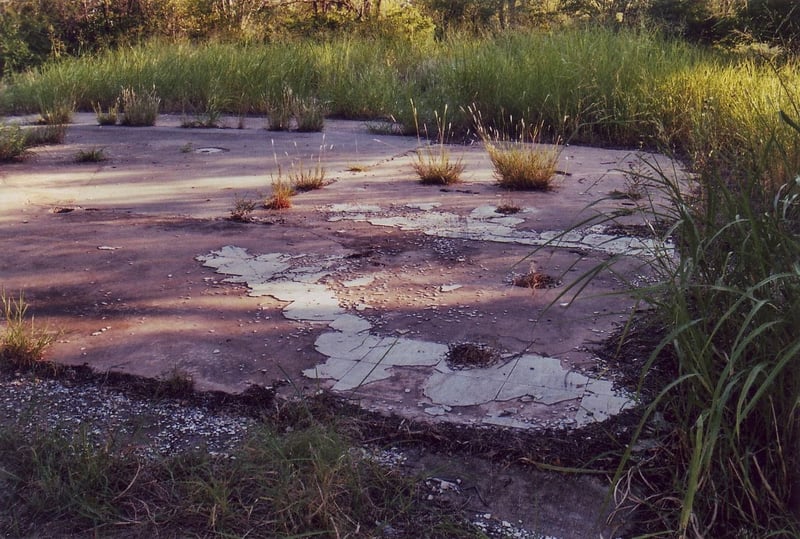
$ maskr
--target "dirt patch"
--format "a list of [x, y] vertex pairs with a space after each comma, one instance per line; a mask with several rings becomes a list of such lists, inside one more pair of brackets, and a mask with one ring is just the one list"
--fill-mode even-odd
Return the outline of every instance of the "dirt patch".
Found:
[[562, 284], [560, 280], [550, 275], [539, 272], [530, 272], [530, 273], [520, 276], [514, 278], [513, 282], [514, 286], [525, 288], [538, 289], [554, 288], [559, 286]]
[[462, 343], [460, 344], [451, 344], [448, 348], [447, 356], [446, 356], [448, 367], [455, 369], [465, 369], [477, 367], [488, 367], [500, 361], [501, 355], [497, 350], [485, 345], [473, 343]]

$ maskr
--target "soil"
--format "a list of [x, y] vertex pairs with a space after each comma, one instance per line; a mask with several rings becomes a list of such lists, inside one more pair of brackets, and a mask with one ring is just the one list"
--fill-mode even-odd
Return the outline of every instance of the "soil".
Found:
[[[296, 260], [335, 260], [336, 269], [321, 280], [336, 296], [341, 308], [369, 322], [374, 333], [405, 336], [446, 346], [469, 341], [512, 357], [531, 352], [558, 359], [568, 372], [597, 373], [598, 359], [591, 346], [609, 337], [628, 317], [633, 304], [625, 286], [649, 278], [642, 256], [617, 256], [602, 237], [605, 214], [616, 214], [616, 232], [644, 228], [648, 213], [634, 201], [606, 196], [625, 185], [624, 171], [641, 157], [634, 152], [572, 147], [563, 149], [558, 168], [566, 171], [549, 192], [510, 192], [496, 186], [488, 157], [481, 147], [456, 147], [452, 152], [466, 166], [465, 181], [457, 190], [420, 185], [412, 169], [417, 138], [373, 135], [360, 122], [328, 121], [324, 133], [267, 133], [262, 119], [248, 119], [244, 129], [181, 129], [179, 117], [162, 116], [153, 128], [97, 126], [94, 115], [77, 114], [63, 145], [35, 148], [25, 161], [0, 166], [0, 285], [7, 293], [23, 292], [37, 324], [59, 331], [46, 359], [68, 366], [85, 366], [94, 371], [166, 381], [175, 371], [189, 374], [198, 390], [238, 394], [256, 386], [283, 399], [332, 387], [333, 381], [303, 375], [327, 361], [316, 345], [325, 325], [286, 317], [287, 301], [254, 294], [253, 284], [217, 272], [197, 259], [231, 245], [255, 256], [278, 253]], [[542, 453], [499, 458], [496, 441], [489, 451], [474, 455], [435, 444], [430, 450], [417, 448], [417, 465], [439, 469], [448, 477], [459, 476], [479, 493], [464, 503], [479, 512], [492, 513], [558, 537], [596, 537], [607, 508], [599, 504], [606, 486], [601, 479], [537, 472], [529, 462], [543, 462]], [[522, 440], [546, 439], [555, 455], [568, 442], [593, 447], [564, 434], [545, 436], [544, 424], [568, 409], [519, 400], [519, 413], [505, 402], [468, 407], [433, 417], [421, 405], [432, 405], [420, 388], [425, 368], [412, 368], [339, 397], [356, 401], [377, 417], [398, 417], [433, 440], [448, 429], [473, 429], [466, 446], [483, 437], [483, 417], [518, 414], [533, 430], [484, 428], [517, 448]], [[293, 196], [290, 210], [265, 210], [274, 177], [304, 163], [324, 166], [328, 186]], [[581, 242], [517, 243], [509, 234], [570, 230], [575, 226], [587, 231]], [[597, 266], [613, 262], [616, 271], [631, 277], [624, 283], [611, 272], [601, 272], [584, 287], [572, 285]], [[525, 289], [512, 285], [519, 274], [547, 276], [546, 284]], [[107, 161], [75, 164], [77, 152], [101, 148]], [[257, 202], [245, 218], [235, 215], [238, 201]], [[415, 223], [433, 216], [440, 220], [424, 227]], [[551, 465], [576, 459], [554, 457]]]

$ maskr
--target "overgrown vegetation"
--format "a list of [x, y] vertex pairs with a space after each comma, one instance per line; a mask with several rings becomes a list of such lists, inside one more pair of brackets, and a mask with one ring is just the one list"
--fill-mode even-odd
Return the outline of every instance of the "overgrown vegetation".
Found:
[[[397, 4], [300, 2], [282, 11], [271, 4], [177, 1], [138, 4], [141, 11], [125, 10], [120, 2], [105, 2], [106, 11], [80, 11], [56, 0], [27, 0], [0, 7], [0, 41], [5, 85], [0, 90], [0, 111], [40, 113], [49, 122], [65, 111], [114, 105], [121, 88], [153, 88], [149, 110], [223, 112], [268, 114], [270, 129], [321, 130], [325, 114], [370, 119], [388, 130], [429, 136], [440, 143], [416, 162], [439, 181], [458, 177], [460, 164], [448, 160], [438, 110], [454, 111], [446, 130], [462, 138], [482, 137], [497, 168], [500, 181], [549, 188], [557, 155], [535, 155], [532, 142], [554, 141], [665, 149], [685, 159], [695, 175], [691, 191], [657, 171], [621, 194], [641, 203], [655, 183], [671, 198], [671, 209], [656, 208], [658, 222], [675, 223], [666, 233], [677, 243], [677, 256], [665, 251], [648, 261], [660, 284], [635, 290], [642, 302], [654, 308], [655, 325], [664, 335], [644, 371], [666, 374], [638, 434], [641, 445], [631, 444], [616, 487], [623, 498], [652, 517], [644, 526], [655, 535], [725, 537], [797, 536], [800, 442], [797, 412], [800, 376], [794, 362], [800, 354], [800, 269], [797, 261], [800, 146], [795, 90], [800, 84], [800, 64], [784, 52], [796, 49], [800, 12], [792, 2], [719, 0], [533, 1], [426, 0], [400, 11]], [[190, 500], [193, 513], [164, 516], [205, 523], [216, 533], [239, 533], [273, 499], [267, 483], [252, 486], [247, 454], [230, 461], [198, 456], [171, 464], [169, 487], [159, 491], [171, 500]], [[337, 483], [314, 477], [323, 499], [313, 499], [319, 517], [343, 499], [373, 507]], [[0, 129], [0, 160], [15, 159], [27, 147], [21, 127]], [[67, 506], [84, 527], [120, 518], [119, 508]], [[330, 524], [273, 507], [286, 534]], [[294, 188], [278, 174], [268, 208], [290, 207]], [[122, 468], [120, 485], [134, 485], [129, 491], [101, 485], [111, 499], [132, 497], [141, 483]], [[339, 443], [328, 430], [310, 432], [322, 452]], [[246, 485], [264, 498], [249, 500], [237, 483], [214, 482], [240, 473]], [[305, 500], [308, 476], [286, 492]], [[278, 437], [268, 432], [252, 451], [266, 451]], [[253, 208], [243, 200], [231, 214], [245, 220]], [[8, 74], [59, 55], [63, 58], [24, 73]], [[331, 518], [336, 535], [353, 524]], [[63, 56], [98, 46], [96, 53], [76, 58]], [[102, 47], [151, 37], [124, 49]], [[19, 522], [37, 511], [20, 505]], [[156, 468], [148, 485], [165, 485]], [[284, 448], [278, 461], [292, 462], [292, 452]], [[305, 464], [322, 457], [313, 453], [302, 456]], [[135, 109], [123, 101], [125, 121]], [[288, 34], [315, 39], [277, 40]], [[673, 37], [719, 47], [707, 49]], [[46, 38], [35, 29], [53, 26]], [[539, 126], [533, 138], [525, 126]], [[76, 490], [99, 488], [88, 482]], [[580, 26], [583, 20], [605, 25]], [[509, 31], [481, 33], [488, 28]]]
[[407, 536], [439, 538], [473, 537], [477, 534], [453, 510], [449, 512], [420, 501], [418, 482], [351, 450], [350, 442], [333, 426], [312, 421], [286, 433], [279, 433], [264, 425], [256, 429], [234, 454], [213, 456], [201, 451], [181, 454], [153, 462], [110, 446], [94, 447], [84, 435], [67, 438], [42, 432], [26, 437], [9, 428], [0, 428], [0, 460], [3, 483], [3, 531], [18, 536], [43, 533], [114, 536], [123, 528], [126, 534], [228, 536], [311, 537], [379, 536], [387, 530]]

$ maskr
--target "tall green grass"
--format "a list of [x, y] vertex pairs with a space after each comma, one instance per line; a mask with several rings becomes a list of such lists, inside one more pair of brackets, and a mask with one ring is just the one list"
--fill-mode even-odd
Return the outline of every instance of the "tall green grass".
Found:
[[[788, 60], [777, 69], [751, 56], [736, 56], [693, 46], [644, 31], [615, 31], [599, 28], [553, 32], [523, 31], [480, 37], [470, 34], [453, 34], [438, 42], [340, 36], [323, 41], [302, 40], [272, 44], [186, 43], [153, 42], [48, 64], [37, 70], [12, 77], [0, 92], [0, 112], [38, 111], [59, 100], [74, 103], [78, 109], [90, 111], [93, 105], [111, 106], [123, 87], [144, 91], [155, 87], [165, 112], [191, 113], [218, 112], [263, 114], [288, 86], [299, 98], [316, 97], [334, 117], [371, 119], [395, 117], [411, 132], [415, 124], [410, 102], [415, 100], [419, 126], [435, 137], [435, 112], [449, 106], [454, 134], [468, 135], [472, 128], [469, 106], [480, 112], [488, 127], [499, 127], [523, 119], [530, 125], [544, 124], [545, 132], [568, 142], [621, 146], [665, 145], [687, 154], [702, 167], [735, 158], [736, 168], [762, 166], [774, 156], [765, 151], [789, 150], [791, 163], [799, 160], [790, 146], [788, 130], [773, 121], [779, 110], [791, 104], [786, 89], [798, 87], [800, 71], [796, 62]], [[790, 173], [766, 169], [764, 175], [779, 174], [778, 186]]]
[[[652, 308], [651, 324], [661, 336], [642, 372], [663, 389], [652, 400], [617, 477], [619, 491], [624, 493], [621, 502], [637, 506], [650, 518], [646, 528], [657, 537], [797, 537], [800, 532], [798, 497], [800, 450], [800, 372], [797, 363], [800, 353], [800, 212], [800, 179], [797, 166], [782, 162], [779, 168], [795, 171], [795, 177], [777, 188], [756, 170], [704, 167], [689, 185], [654, 167], [648, 178], [672, 203], [652, 208], [652, 219], [672, 224], [666, 234], [675, 241], [676, 252], [662, 251], [647, 262], [659, 284], [634, 290], [640, 301]], [[783, 128], [776, 117], [764, 136]], [[777, 143], [765, 146], [763, 151], [778, 154]]]

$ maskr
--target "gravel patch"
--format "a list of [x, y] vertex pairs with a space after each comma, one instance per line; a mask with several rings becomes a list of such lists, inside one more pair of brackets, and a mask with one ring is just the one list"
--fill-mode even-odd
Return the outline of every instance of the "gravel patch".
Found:
[[133, 452], [143, 457], [152, 458], [171, 455], [186, 450], [204, 449], [213, 454], [228, 453], [244, 439], [248, 429], [256, 423], [253, 418], [224, 411], [210, 403], [184, 401], [180, 399], [165, 399], [155, 400], [130, 394], [123, 389], [107, 385], [98, 380], [86, 380], [76, 381], [40, 378], [29, 374], [5, 373], [0, 375], [0, 425], [13, 426], [25, 433], [46, 431], [62, 435], [69, 439], [76, 436], [97, 447], [110, 444], [116, 449]]

